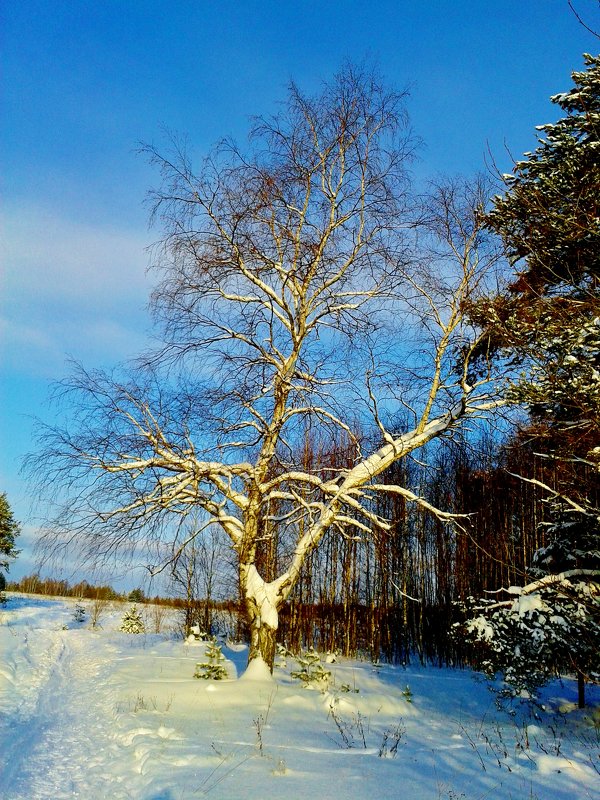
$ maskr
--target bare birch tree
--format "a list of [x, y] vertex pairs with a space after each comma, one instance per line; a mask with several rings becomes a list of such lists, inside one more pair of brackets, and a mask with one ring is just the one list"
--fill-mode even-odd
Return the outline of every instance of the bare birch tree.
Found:
[[[76, 543], [96, 558], [156, 545], [157, 561], [175, 557], [186, 545], [185, 516], [200, 511], [226, 532], [237, 558], [240, 589], [251, 632], [249, 661], [261, 657], [272, 667], [279, 612], [307, 559], [331, 529], [346, 537], [363, 537], [390, 526], [374, 509], [373, 497], [381, 493], [405, 498], [449, 522], [453, 517], [408, 487], [377, 480], [390, 465], [497, 404], [491, 377], [485, 370], [471, 371], [471, 355], [478, 347], [479, 332], [471, 327], [465, 313], [497, 258], [479, 225], [486, 190], [458, 182], [435, 188], [425, 204], [410, 198], [408, 173], [414, 145], [403, 113], [403, 97], [387, 91], [373, 76], [348, 67], [312, 99], [291, 85], [286, 103], [275, 117], [255, 121], [248, 154], [229, 143], [221, 144], [196, 173], [183, 146], [166, 158], [152, 147], [146, 149], [163, 174], [162, 189], [154, 195], [154, 217], [163, 233], [156, 260], [160, 278], [151, 300], [163, 345], [146, 360], [144, 369], [127, 382], [81, 369], [67, 383], [71, 419], [68, 431], [46, 431], [44, 456], [32, 462], [53, 492], [58, 481], [68, 500], [60, 507], [61, 528], [53, 527], [54, 545]], [[334, 473], [318, 466], [304, 471], [298, 445], [311, 427], [354, 443], [352, 466]], [[288, 547], [276, 577], [267, 581], [256, 567], [274, 535], [283, 535]], [[367, 425], [369, 418], [380, 440], [368, 451], [353, 433], [354, 421]]]

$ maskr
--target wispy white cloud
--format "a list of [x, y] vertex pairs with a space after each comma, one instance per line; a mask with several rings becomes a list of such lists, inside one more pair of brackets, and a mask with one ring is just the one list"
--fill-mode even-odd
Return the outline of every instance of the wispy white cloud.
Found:
[[36, 350], [46, 356], [53, 353], [54, 347], [54, 342], [51, 336], [45, 331], [35, 326], [20, 320], [10, 320], [6, 318], [0, 317], [0, 339], [3, 344], [3, 348], [11, 349]]
[[16, 543], [21, 552], [10, 566], [8, 579], [18, 581], [29, 575], [39, 574], [42, 579], [50, 577], [60, 580], [66, 580], [72, 585], [84, 579], [98, 585], [109, 584], [118, 591], [130, 590], [135, 586], [143, 586], [150, 592], [167, 592], [168, 575], [161, 575], [151, 580], [146, 564], [139, 558], [134, 558], [131, 553], [123, 553], [123, 560], [116, 558], [96, 565], [86, 562], [83, 550], [85, 546], [84, 537], [76, 536], [66, 552], [61, 549], [57, 551], [51, 546], [44, 543], [44, 528], [34, 524], [27, 523], [22, 525], [20, 534]]
[[60, 378], [64, 374], [66, 362], [72, 359], [94, 366], [115, 364], [139, 354], [148, 344], [145, 323], [141, 319], [139, 328], [106, 316], [84, 318], [80, 320], [40, 320], [36, 323], [25, 323], [7, 318], [0, 318], [0, 368], [5, 371], [11, 370], [28, 373], [44, 379], [52, 380]]
[[145, 232], [76, 223], [41, 207], [26, 207], [13, 204], [4, 209], [0, 218], [3, 232], [0, 254], [2, 263], [0, 336], [0, 361], [4, 369], [15, 369], [55, 377], [57, 369], [62, 370], [66, 356], [97, 362], [110, 363], [136, 354], [144, 345], [149, 319], [145, 310], [150, 284], [146, 271], [148, 257], [146, 249], [151, 237]]
[[145, 248], [150, 242], [150, 235], [144, 231], [132, 231], [91, 224], [86, 225], [66, 219], [43, 207], [8, 204], [0, 216], [3, 232], [2, 258], [4, 265], [3, 292], [10, 300], [32, 305], [58, 301], [62, 304], [75, 302], [91, 308], [125, 299], [144, 304], [149, 283], [145, 272], [148, 259]]

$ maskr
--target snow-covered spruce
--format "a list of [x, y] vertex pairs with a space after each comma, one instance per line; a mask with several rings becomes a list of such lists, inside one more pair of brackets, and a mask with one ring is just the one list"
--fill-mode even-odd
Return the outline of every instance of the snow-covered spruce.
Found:
[[205, 653], [205, 661], [197, 663], [193, 678], [208, 680], [222, 680], [228, 677], [227, 670], [222, 663], [225, 659], [221, 647], [214, 638], [207, 645]]
[[131, 634], [140, 634], [145, 633], [145, 624], [135, 604], [124, 614], [120, 628], [121, 631]]
[[503, 237], [511, 262], [526, 261], [526, 270], [519, 273], [521, 279], [515, 287], [520, 291], [529, 286], [532, 299], [542, 296], [546, 288], [564, 285], [590, 288], [595, 293], [598, 251], [600, 244], [600, 219], [598, 215], [598, 189], [600, 126], [600, 56], [584, 55], [586, 70], [572, 73], [574, 85], [570, 91], [554, 95], [551, 99], [564, 115], [558, 121], [538, 126], [538, 145], [533, 152], [524, 153], [527, 159], [516, 163], [512, 173], [503, 176], [506, 188], [504, 196], [495, 198], [493, 211], [488, 217], [490, 224]]
[[468, 618], [462, 630], [480, 654], [480, 667], [491, 677], [501, 672], [508, 686], [502, 693], [509, 696], [535, 696], [541, 686], [559, 674], [574, 674], [578, 676], [580, 687], [579, 704], [584, 705], [583, 682], [600, 680], [600, 565], [600, 522], [595, 511], [582, 512], [558, 503], [553, 510], [554, 521], [550, 529], [550, 544], [535, 554], [530, 570], [531, 582], [523, 587], [512, 586], [505, 590], [511, 599], [470, 600], [465, 606]]
[[511, 388], [510, 398], [517, 402], [526, 403], [535, 417], [547, 423], [564, 423], [572, 425], [576, 420], [581, 427], [589, 427], [591, 420], [600, 420], [600, 318], [592, 312], [600, 310], [599, 306], [586, 314], [580, 309], [576, 309], [572, 317], [565, 319], [565, 315], [558, 317], [550, 309], [535, 320], [535, 325], [522, 321], [513, 325], [515, 333], [522, 332], [524, 339], [535, 340], [535, 356], [527, 374], [523, 373]]
[[[598, 266], [600, 255], [600, 220], [597, 201], [600, 178], [600, 57], [584, 55], [586, 71], [573, 73], [574, 88], [551, 98], [564, 114], [557, 122], [538, 126], [538, 146], [514, 167], [513, 174], [504, 176], [506, 194], [497, 198], [486, 222], [502, 237], [508, 256], [517, 269], [510, 292], [486, 298], [480, 308], [490, 327], [489, 343], [523, 371], [513, 379], [507, 399], [527, 406], [533, 426], [531, 436], [555, 471], [552, 478], [522, 477], [545, 492], [551, 507], [550, 524], [542, 531], [549, 544], [535, 554], [523, 586], [500, 590], [496, 599], [472, 600], [466, 603], [467, 621], [463, 630], [476, 647], [482, 667], [490, 674], [503, 673], [512, 694], [533, 693], [554, 674], [577, 674], [580, 706], [584, 705], [584, 682], [598, 678], [600, 643], [600, 509], [584, 472], [574, 473], [571, 465], [600, 465], [600, 295], [598, 291]], [[581, 473], [579, 482], [567, 476]]]
[[295, 657], [300, 669], [290, 672], [291, 677], [301, 681], [305, 687], [312, 688], [317, 688], [323, 690], [327, 687], [331, 678], [331, 671], [327, 670], [323, 665], [319, 654], [311, 647], [308, 651], [301, 653]]

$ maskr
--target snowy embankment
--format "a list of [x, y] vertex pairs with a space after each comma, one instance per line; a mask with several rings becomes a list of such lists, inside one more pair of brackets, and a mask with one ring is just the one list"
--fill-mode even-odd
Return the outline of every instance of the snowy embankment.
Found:
[[5, 800], [55, 800], [78, 797], [88, 800], [184, 800], [203, 797], [237, 799], [402, 798], [406, 800], [502, 800], [506, 799], [575, 800], [599, 797], [600, 692], [596, 686], [587, 693], [596, 710], [574, 711], [575, 687], [569, 681], [551, 686], [544, 698], [548, 710], [534, 714], [522, 706], [512, 715], [497, 711], [490, 691], [468, 671], [383, 667], [353, 660], [324, 665], [332, 678], [311, 690], [289, 674], [299, 669], [293, 658], [276, 668], [275, 680], [234, 677], [245, 670], [246, 648], [223, 646], [229, 680], [213, 681], [193, 679], [196, 663], [204, 658], [206, 644], [187, 644], [170, 633], [134, 635], [118, 632], [124, 606], [116, 605], [100, 620], [103, 627], [95, 630], [73, 620], [74, 601], [11, 595], [0, 615], [0, 796]]

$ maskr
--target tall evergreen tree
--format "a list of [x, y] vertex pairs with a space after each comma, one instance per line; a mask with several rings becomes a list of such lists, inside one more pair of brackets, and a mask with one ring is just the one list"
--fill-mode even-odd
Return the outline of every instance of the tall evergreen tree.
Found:
[[552, 429], [552, 449], [558, 455], [588, 458], [600, 465], [600, 305], [599, 281], [600, 277], [600, 57], [584, 55], [586, 71], [573, 73], [574, 88], [550, 99], [567, 114], [556, 122], [539, 126], [538, 147], [515, 166], [512, 174], [504, 176], [506, 192], [494, 199], [494, 206], [487, 218], [488, 225], [502, 237], [507, 256], [515, 268], [515, 280], [507, 291], [486, 299], [474, 309], [474, 316], [488, 326], [489, 335], [480, 352], [507, 355], [513, 365], [521, 368], [510, 389], [511, 398], [527, 405], [534, 423]]
[[20, 532], [20, 527], [17, 521], [15, 520], [5, 493], [0, 494], [0, 569], [4, 569], [8, 571], [10, 560], [16, 557], [19, 552], [15, 546], [15, 540], [18, 536]]
[[573, 73], [574, 86], [569, 92], [553, 96], [550, 100], [567, 114], [556, 122], [538, 126], [538, 145], [535, 151], [525, 154], [526, 160], [517, 163], [512, 174], [504, 176], [506, 191], [504, 196], [495, 198], [494, 208], [488, 218], [491, 227], [502, 235], [511, 263], [526, 266], [512, 290], [530, 299], [551, 293], [566, 287], [569, 294], [581, 294], [596, 284], [600, 274], [600, 104], [600, 56], [584, 55], [586, 71]]
[[600, 537], [597, 472], [600, 467], [600, 151], [600, 57], [584, 55], [586, 71], [573, 73], [574, 89], [551, 98], [566, 114], [556, 122], [539, 126], [538, 146], [505, 177], [506, 194], [496, 198], [487, 224], [502, 236], [508, 258], [516, 269], [515, 279], [507, 292], [486, 299], [473, 313], [489, 327], [485, 356], [506, 357], [516, 370], [508, 397], [527, 406], [531, 421], [530, 434], [540, 451], [557, 465], [552, 486], [535, 481], [546, 489], [552, 506], [547, 534], [548, 546], [535, 555], [524, 587], [511, 587], [514, 599], [479, 603], [467, 628], [486, 649], [484, 664], [488, 671], [502, 671], [517, 690], [541, 684], [555, 671], [574, 670], [580, 679], [580, 706], [583, 702], [583, 677], [598, 677], [598, 653], [600, 639]]

